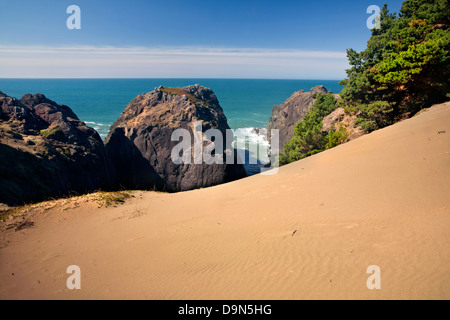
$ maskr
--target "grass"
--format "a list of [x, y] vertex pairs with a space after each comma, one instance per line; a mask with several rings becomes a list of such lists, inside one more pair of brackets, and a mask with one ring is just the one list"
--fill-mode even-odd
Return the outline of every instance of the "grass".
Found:
[[1, 221], [5, 222], [11, 215], [14, 215], [15, 210], [13, 209], [8, 209], [4, 210], [1, 210], [0, 213], [0, 221]]
[[49, 129], [41, 130], [40, 132], [41, 136], [45, 138], [56, 138], [57, 136], [62, 134], [62, 130], [60, 126], [56, 125], [58, 126], [54, 126], [47, 128]]
[[103, 207], [103, 206], [107, 208], [108, 207], [112, 206], [116, 207], [117, 205], [124, 204], [126, 199], [128, 199], [134, 197], [131, 193], [130, 191], [118, 191], [116, 192], [101, 192], [94, 194], [94, 200], [98, 202], [99, 208]]
[[127, 199], [135, 197], [131, 191], [103, 192], [100, 191], [95, 193], [56, 200], [51, 200], [33, 204], [29, 204], [21, 206], [0, 208], [0, 221], [6, 222], [11, 217], [23, 217], [29, 213], [46, 211], [58, 207], [63, 211], [76, 208], [83, 202], [94, 202], [98, 204], [98, 208], [104, 207], [107, 208], [111, 206], [116, 207], [119, 205], [124, 204]]
[[160, 90], [162, 92], [171, 95], [176, 95], [180, 96], [185, 95], [191, 103], [200, 108], [204, 107], [208, 109], [210, 108], [210, 105], [205, 101], [203, 101], [197, 98], [182, 88], [178, 87], [174, 88], [161, 87]]

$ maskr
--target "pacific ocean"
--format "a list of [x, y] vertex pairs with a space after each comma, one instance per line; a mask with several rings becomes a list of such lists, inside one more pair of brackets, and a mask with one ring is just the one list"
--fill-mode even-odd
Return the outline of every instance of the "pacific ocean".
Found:
[[[216, 95], [232, 129], [237, 129], [249, 136], [250, 143], [262, 142], [263, 138], [253, 128], [265, 128], [271, 115], [273, 105], [280, 105], [295, 92], [301, 90], [308, 91], [316, 85], [324, 85], [330, 92], [339, 93], [342, 89], [337, 80], [283, 80], [261, 79], [0, 79], [0, 91], [12, 97], [20, 98], [27, 93], [41, 93], [58, 103], [69, 106], [78, 116], [84, 122], [98, 131], [103, 140], [107, 135], [110, 126], [120, 115], [130, 101], [140, 94], [152, 91], [158, 86], [173, 87], [181, 87], [195, 84], [199, 84], [212, 89]], [[246, 164], [248, 174], [253, 174], [259, 171], [260, 165], [253, 166]]]

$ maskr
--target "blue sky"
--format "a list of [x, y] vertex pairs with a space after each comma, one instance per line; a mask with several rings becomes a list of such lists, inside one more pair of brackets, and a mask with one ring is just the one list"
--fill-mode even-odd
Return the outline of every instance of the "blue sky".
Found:
[[[399, 11], [402, 0], [304, 1], [209, 0], [159, 0], [155, 1], [131, 0], [126, 1], [88, 0], [0, 0], [0, 77], [190, 77], [340, 79], [344, 77], [347, 64], [344, 51], [348, 48], [362, 50], [371, 35], [365, 24], [369, 16], [365, 11], [369, 5], [382, 6], [386, 1], [392, 13]], [[67, 7], [73, 4], [81, 7], [81, 30], [70, 30], [66, 28]]]

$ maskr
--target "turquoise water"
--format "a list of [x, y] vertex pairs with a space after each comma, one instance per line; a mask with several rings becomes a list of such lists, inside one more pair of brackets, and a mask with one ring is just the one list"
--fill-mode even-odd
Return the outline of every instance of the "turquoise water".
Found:
[[211, 88], [217, 96], [232, 129], [243, 128], [262, 128], [266, 127], [274, 105], [283, 103], [294, 92], [300, 90], [308, 91], [316, 85], [323, 85], [329, 90], [338, 93], [342, 88], [337, 81], [323, 80], [267, 80], [233, 79], [0, 79], [0, 90], [10, 96], [19, 98], [28, 93], [41, 93], [60, 104], [68, 105], [78, 116], [81, 120], [97, 128], [103, 139], [107, 134], [110, 126], [120, 115], [128, 103], [138, 95], [152, 90], [160, 85], [169, 87], [199, 84]]
[[[140, 94], [152, 91], [158, 86], [177, 87], [198, 84], [211, 88], [215, 93], [232, 129], [238, 129], [245, 138], [246, 143], [255, 145], [264, 142], [265, 137], [257, 134], [253, 128], [265, 128], [271, 115], [273, 105], [280, 105], [296, 91], [301, 90], [309, 91], [313, 87], [317, 85], [324, 85], [328, 90], [338, 93], [343, 89], [337, 81], [323, 80], [261, 80], [239, 79], [0, 79], [0, 91], [10, 96], [19, 98], [28, 93], [41, 93], [60, 104], [68, 105], [78, 116], [84, 122], [98, 131], [102, 138], [106, 138], [111, 124], [116, 121], [130, 101]], [[247, 158], [245, 167], [249, 175], [259, 173], [261, 166], [260, 162], [253, 166]]]

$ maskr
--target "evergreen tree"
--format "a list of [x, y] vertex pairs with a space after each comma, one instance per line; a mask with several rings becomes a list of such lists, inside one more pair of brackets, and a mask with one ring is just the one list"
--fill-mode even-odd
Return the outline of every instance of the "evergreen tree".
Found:
[[341, 143], [340, 134], [343, 132], [336, 132], [332, 130], [329, 132], [322, 132], [322, 121], [324, 117], [328, 115], [336, 109], [336, 99], [330, 92], [327, 95], [319, 94], [315, 97], [316, 101], [311, 108], [305, 115], [302, 121], [297, 123], [294, 130], [294, 136], [284, 147], [284, 153], [280, 154], [279, 163], [282, 165], [313, 155]]
[[348, 49], [347, 53], [351, 68], [346, 70], [348, 78], [340, 82], [345, 86], [341, 94], [342, 100], [340, 104], [344, 106], [347, 112], [358, 113], [359, 123], [366, 131], [372, 131], [391, 124], [406, 115], [411, 115], [423, 108], [449, 99], [450, 86], [449, 82], [450, 74], [450, 35], [449, 24], [450, 10], [448, 0], [410, 0], [404, 2], [399, 15], [389, 13], [386, 3], [380, 14], [380, 29], [372, 29], [372, 35], [365, 50], [359, 53], [352, 49]]
[[284, 147], [284, 153], [280, 154], [279, 161], [281, 165], [296, 161], [342, 143], [346, 140], [348, 134], [344, 128], [332, 129], [328, 132], [322, 132], [322, 119], [341, 105], [348, 114], [356, 114], [358, 118], [357, 124], [368, 132], [390, 125], [402, 118], [413, 115], [422, 108], [450, 100], [450, 9], [449, 0], [408, 0], [403, 2], [399, 15], [390, 13], [385, 3], [380, 13], [380, 26], [374, 29], [364, 51], [358, 52], [352, 49], [347, 50], [350, 67], [346, 72], [348, 78], [340, 82], [345, 87], [340, 94], [341, 98], [337, 103], [332, 95], [319, 95], [311, 109], [295, 127], [294, 136]]

